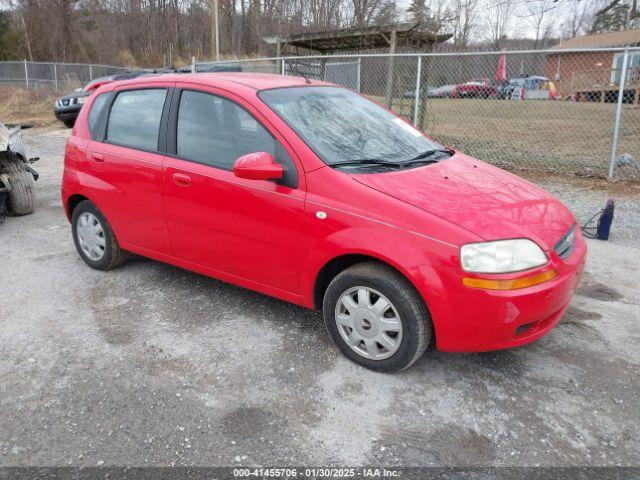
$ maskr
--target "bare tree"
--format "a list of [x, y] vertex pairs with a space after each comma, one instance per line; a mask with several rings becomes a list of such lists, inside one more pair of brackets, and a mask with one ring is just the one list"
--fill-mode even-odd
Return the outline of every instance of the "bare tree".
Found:
[[500, 50], [507, 36], [508, 30], [512, 15], [513, 4], [513, 0], [499, 0], [489, 11], [488, 19], [489, 29], [491, 36], [492, 47], [496, 50]]
[[451, 26], [451, 32], [453, 35], [453, 40], [454, 44], [457, 49], [465, 49], [469, 44], [473, 31], [477, 27], [478, 8], [480, 3], [479, 0], [454, 0], [451, 9], [454, 13], [450, 16], [451, 21], [447, 24]]
[[379, 9], [382, 3], [382, 0], [352, 0], [353, 12], [354, 13], [355, 25], [362, 28], [368, 25]]
[[575, 1], [571, 2], [568, 14], [562, 26], [562, 35], [566, 38], [572, 38], [580, 34], [584, 34], [588, 26], [592, 21], [591, 19], [595, 13], [595, 2], [580, 2]]
[[526, 7], [528, 14], [528, 18], [535, 32], [535, 38], [534, 49], [539, 49], [543, 40], [548, 39], [551, 34], [553, 21], [552, 16], [553, 12], [557, 9], [557, 0], [535, 0], [527, 2]]

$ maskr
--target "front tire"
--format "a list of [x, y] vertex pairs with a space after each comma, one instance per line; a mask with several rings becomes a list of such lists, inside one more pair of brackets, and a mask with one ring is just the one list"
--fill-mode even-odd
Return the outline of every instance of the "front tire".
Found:
[[326, 327], [333, 341], [345, 356], [354, 362], [369, 369], [384, 372], [392, 372], [404, 370], [420, 358], [430, 344], [433, 334], [432, 324], [428, 310], [421, 297], [415, 289], [400, 273], [388, 266], [375, 262], [364, 262], [353, 266], [343, 271], [334, 278], [326, 290], [323, 302], [323, 314]]
[[100, 270], [109, 270], [123, 264], [126, 260], [128, 253], [121, 249], [105, 217], [93, 203], [87, 200], [83, 200], [74, 208], [72, 216], [72, 230], [75, 246], [82, 259], [92, 268]]

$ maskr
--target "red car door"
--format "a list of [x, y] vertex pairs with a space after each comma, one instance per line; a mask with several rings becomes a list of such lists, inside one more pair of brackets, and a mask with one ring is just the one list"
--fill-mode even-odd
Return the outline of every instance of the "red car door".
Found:
[[124, 249], [129, 244], [152, 252], [170, 253], [170, 245], [162, 201], [162, 170], [163, 154], [158, 152], [160, 126], [168, 90], [163, 87], [138, 88], [134, 90], [115, 91], [110, 110], [104, 139], [97, 141], [91, 140], [87, 145], [88, 181], [95, 193], [95, 202], [105, 215], [112, 226]]
[[[267, 129], [256, 117], [262, 118], [258, 112], [245, 102], [231, 94], [206, 87], [196, 90], [191, 86], [177, 84], [171, 114], [167, 146], [169, 153], [164, 162], [164, 202], [168, 227], [174, 255], [181, 259], [240, 278], [292, 293], [299, 293], [299, 272], [304, 204], [304, 178], [291, 150], [276, 131]], [[284, 166], [286, 173], [283, 181], [248, 180], [236, 177], [232, 170], [235, 160], [242, 155], [265, 150]]]

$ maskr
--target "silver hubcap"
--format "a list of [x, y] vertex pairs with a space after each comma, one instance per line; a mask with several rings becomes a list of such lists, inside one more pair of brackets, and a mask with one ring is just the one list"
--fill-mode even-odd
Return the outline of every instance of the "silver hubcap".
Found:
[[93, 261], [98, 261], [104, 256], [106, 243], [104, 231], [100, 222], [92, 213], [84, 212], [79, 217], [76, 226], [76, 232], [80, 247], [86, 256]]
[[401, 344], [403, 329], [400, 317], [395, 307], [386, 297], [376, 290], [362, 286], [357, 286], [346, 291], [340, 296], [335, 309], [335, 319], [340, 335], [349, 347], [362, 357], [374, 360], [380, 360], [388, 358], [396, 352]]

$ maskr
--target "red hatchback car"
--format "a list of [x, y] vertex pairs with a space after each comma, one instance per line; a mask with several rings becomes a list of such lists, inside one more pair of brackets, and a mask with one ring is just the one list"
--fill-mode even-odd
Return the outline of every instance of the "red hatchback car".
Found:
[[66, 149], [62, 196], [79, 254], [90, 267], [107, 270], [123, 263], [128, 251], [185, 268], [310, 308], [321, 309], [330, 335], [346, 357], [371, 369], [393, 372], [414, 364], [432, 342], [442, 351], [469, 352], [516, 347], [541, 337], [554, 327], [568, 306], [585, 262], [586, 245], [572, 213], [554, 197], [520, 178], [437, 143], [395, 115], [350, 90], [322, 82], [273, 75], [236, 73], [158, 76], [111, 83], [98, 89], [81, 111]]

